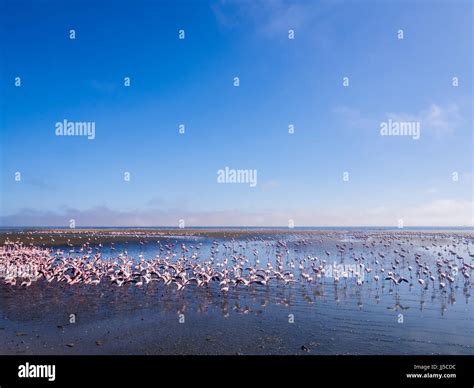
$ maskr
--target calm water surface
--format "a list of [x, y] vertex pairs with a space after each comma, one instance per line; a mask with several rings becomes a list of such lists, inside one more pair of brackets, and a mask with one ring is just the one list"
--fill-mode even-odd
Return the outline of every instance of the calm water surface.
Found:
[[[139, 260], [167, 256], [166, 250], [170, 248], [172, 261], [184, 254], [195, 263], [213, 256], [215, 265], [227, 257], [231, 268], [233, 255], [248, 258], [247, 265], [265, 268], [268, 261], [275, 267], [276, 255], [281, 253], [286, 270], [294, 262], [295, 283], [271, 282], [268, 286], [232, 287], [227, 293], [221, 292], [217, 281], [206, 289], [191, 285], [179, 293], [174, 287], [155, 282], [142, 289], [133, 286], [119, 287], [106, 283], [95, 287], [35, 284], [27, 289], [11, 289], [3, 285], [0, 289], [0, 339], [4, 339], [3, 353], [97, 353], [236, 354], [474, 354], [474, 309], [470, 296], [472, 285], [459, 271], [453, 282], [440, 289], [437, 281], [426, 288], [419, 285], [416, 271], [409, 271], [408, 266], [415, 267], [415, 253], [431, 269], [436, 269], [436, 260], [449, 259], [456, 269], [473, 260], [474, 239], [470, 237], [444, 234], [433, 236], [420, 233], [393, 235], [386, 232], [332, 233], [313, 235], [299, 231], [291, 235], [248, 236], [238, 239], [213, 239], [202, 237], [174, 237], [163, 239], [150, 238], [139, 243], [105, 244], [100, 248], [103, 259], [115, 258], [120, 254]], [[300, 278], [299, 261], [304, 260], [305, 271], [309, 269], [313, 257], [326, 260], [327, 268], [342, 265], [356, 270], [361, 258], [371, 272], [361, 271], [362, 285], [354, 275], [336, 282], [330, 272], [309, 282]], [[392, 265], [396, 265], [396, 272], [409, 280], [397, 286], [385, 278]], [[73, 312], [78, 321], [71, 325], [67, 319]], [[71, 351], [63, 346], [68, 341], [75, 341]], [[83, 254], [76, 246], [71, 255]], [[72, 247], [59, 247], [67, 253]], [[182, 244], [186, 246], [187, 252], [183, 253]]]

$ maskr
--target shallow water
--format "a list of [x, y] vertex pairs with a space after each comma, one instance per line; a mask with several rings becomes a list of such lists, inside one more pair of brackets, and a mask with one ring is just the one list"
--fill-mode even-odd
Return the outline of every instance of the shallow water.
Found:
[[[356, 285], [356, 278], [341, 279], [336, 285], [332, 276], [325, 276], [312, 282], [301, 281], [287, 285], [274, 281], [267, 285], [240, 286], [223, 293], [215, 282], [208, 288], [190, 286], [179, 292], [172, 286], [155, 283], [141, 289], [131, 285], [120, 287], [104, 282], [97, 286], [36, 283], [25, 289], [0, 286], [0, 351], [4, 354], [74, 354], [78, 353], [133, 354], [446, 354], [474, 354], [474, 309], [470, 296], [472, 285], [459, 273], [452, 284], [442, 290], [430, 284], [426, 290], [418, 284], [416, 274], [410, 279], [409, 265], [413, 266], [415, 253], [419, 253], [423, 262], [434, 268], [436, 258], [447, 257], [458, 263], [457, 255], [472, 263], [469, 253], [474, 251], [474, 240], [470, 237], [461, 238], [453, 234], [427, 235], [420, 233], [392, 236], [382, 232], [309, 234], [298, 232], [292, 235], [252, 236], [239, 239], [181, 238], [148, 239], [142, 243], [116, 244], [113, 251], [107, 243], [101, 249], [103, 259], [126, 253], [137, 261], [140, 255], [147, 259], [166, 255], [165, 243], [175, 255], [176, 260], [182, 253], [181, 244], [186, 244], [188, 259], [198, 261], [210, 258], [212, 244], [217, 240], [219, 252], [213, 252], [215, 263], [233, 255], [244, 255], [253, 266], [258, 251], [259, 266], [265, 269], [268, 259], [274, 266], [277, 251], [283, 255], [285, 267], [293, 258], [295, 262], [295, 278], [299, 276], [298, 261], [306, 257], [324, 258], [327, 264], [357, 265], [354, 259], [363, 256], [374, 272], [364, 274], [363, 285]], [[375, 256], [388, 272], [391, 264], [398, 259], [397, 271], [410, 281], [396, 286], [385, 280], [375, 281]], [[346, 244], [344, 254], [337, 251], [336, 244]], [[76, 323], [69, 323], [70, 314], [75, 314]], [[406, 251], [405, 258], [400, 257], [402, 247]], [[82, 254], [76, 246], [73, 255]], [[69, 248], [58, 248], [67, 252]], [[191, 259], [193, 253], [198, 257]]]

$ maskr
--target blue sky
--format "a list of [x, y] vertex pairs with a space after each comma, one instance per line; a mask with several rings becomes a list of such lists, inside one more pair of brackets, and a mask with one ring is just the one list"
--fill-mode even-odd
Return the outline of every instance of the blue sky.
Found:
[[[473, 156], [472, 121], [473, 13], [470, 1], [393, 1], [389, 2], [343, 1], [321, 2], [299, 1], [132, 1], [120, 2], [2, 1], [1, 6], [1, 183], [0, 224], [5, 225], [67, 225], [72, 217], [80, 225], [177, 225], [181, 218], [188, 225], [287, 225], [293, 219], [296, 226], [395, 225], [401, 218], [406, 226], [473, 226]], [[96, 122], [96, 139], [55, 136], [55, 123], [63, 120]], [[421, 138], [380, 136], [380, 123], [389, 119], [420, 122]], [[225, 167], [258, 170], [258, 185], [253, 188], [246, 184], [218, 184], [217, 171]], [[131, 87], [124, 87], [123, 77], [131, 77]], [[179, 124], [186, 124], [186, 134], [178, 134]], [[178, 30], [185, 29], [186, 39], [178, 39]], [[295, 40], [288, 39], [288, 29], [295, 30]], [[288, 134], [288, 124], [295, 124], [295, 134]], [[459, 87], [452, 86], [452, 77], [459, 77]], [[233, 86], [234, 76], [240, 77], [240, 87]], [[76, 39], [69, 39], [69, 30], [75, 29]], [[124, 172], [130, 172], [130, 182], [123, 181]], [[15, 77], [21, 77], [21, 87], [15, 87]], [[15, 181], [15, 172], [21, 172], [21, 182]], [[452, 173], [457, 172], [460, 180], [453, 182]], [[350, 87], [341, 85], [347, 75]], [[341, 179], [347, 170], [350, 181]], [[397, 39], [401, 28], [405, 39]]]

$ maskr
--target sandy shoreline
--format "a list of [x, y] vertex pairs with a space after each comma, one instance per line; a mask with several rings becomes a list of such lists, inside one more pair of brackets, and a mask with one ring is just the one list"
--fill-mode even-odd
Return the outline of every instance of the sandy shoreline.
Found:
[[194, 229], [153, 228], [141, 229], [137, 228], [123, 229], [119, 228], [115, 229], [88, 228], [84, 229], [56, 228], [44, 229], [25, 228], [17, 230], [0, 230], [0, 244], [7, 242], [21, 242], [25, 244], [30, 244], [49, 247], [70, 245], [74, 246], [81, 245], [88, 242], [92, 244], [146, 242], [155, 239], [163, 239], [177, 237], [224, 238], [232, 238], [236, 239], [250, 237], [259, 237], [263, 238], [278, 235], [292, 235], [297, 234], [303, 237], [311, 237], [320, 236], [332, 237], [346, 234], [364, 236], [369, 235], [383, 235], [408, 236], [412, 237], [418, 235], [445, 237], [451, 235], [469, 238], [474, 237], [474, 230], [470, 230], [428, 229], [415, 229], [408, 230], [375, 228], [370, 230], [353, 228], [306, 230], [308, 229], [274, 228], [263, 229], [257, 228], [224, 228]]

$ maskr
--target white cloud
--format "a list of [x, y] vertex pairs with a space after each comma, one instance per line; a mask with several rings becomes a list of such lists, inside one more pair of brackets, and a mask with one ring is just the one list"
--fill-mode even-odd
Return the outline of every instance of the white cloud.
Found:
[[378, 128], [378, 121], [371, 117], [366, 116], [359, 110], [355, 109], [345, 106], [337, 106], [333, 111], [344, 123], [347, 128], [356, 130], [363, 129], [367, 129]]
[[453, 103], [443, 107], [434, 103], [427, 109], [421, 111], [415, 114], [399, 113], [391, 113], [387, 114], [387, 117], [395, 121], [417, 121], [421, 123], [421, 130], [425, 133], [428, 131], [434, 133], [438, 138], [452, 133], [461, 125], [463, 121], [459, 106]]
[[217, 0], [210, 6], [218, 22], [223, 26], [227, 28], [231, 28], [243, 25], [250, 25], [259, 33], [267, 37], [286, 36], [288, 30], [293, 29], [298, 32], [307, 27], [320, 27], [325, 21], [324, 15], [326, 11], [334, 6], [334, 1], [330, 2], [315, 2], [311, 1], [303, 2], [297, 2], [285, 0], [254, 0], [250, 1], [234, 0]]
[[433, 104], [427, 108], [415, 113], [405, 113], [401, 112], [397, 113], [391, 112], [387, 113], [382, 119], [367, 115], [359, 110], [344, 106], [338, 106], [333, 111], [344, 123], [345, 126], [350, 129], [372, 129], [379, 130], [379, 126], [381, 121], [388, 119], [395, 121], [420, 122], [421, 126], [422, 135], [432, 134], [439, 138], [454, 133], [464, 122], [460, 106], [454, 103], [444, 106]]
[[396, 226], [399, 219], [403, 219], [405, 226], [474, 226], [474, 202], [465, 200], [439, 199], [426, 203], [422, 203], [415, 206], [378, 206], [363, 208], [348, 207], [340, 208], [263, 210], [259, 211], [247, 211], [243, 209], [235, 209], [211, 212], [185, 211], [178, 209], [163, 210], [155, 209], [128, 211], [118, 211], [103, 207], [98, 207], [86, 210], [80, 210], [67, 208], [60, 212], [53, 212], [35, 211], [26, 209], [13, 215], [0, 217], [0, 225], [7, 226], [68, 226], [69, 219], [74, 218], [77, 226], [178, 226], [178, 219], [184, 219], [187, 226], [288, 226], [288, 219], [293, 219], [296, 226]]

